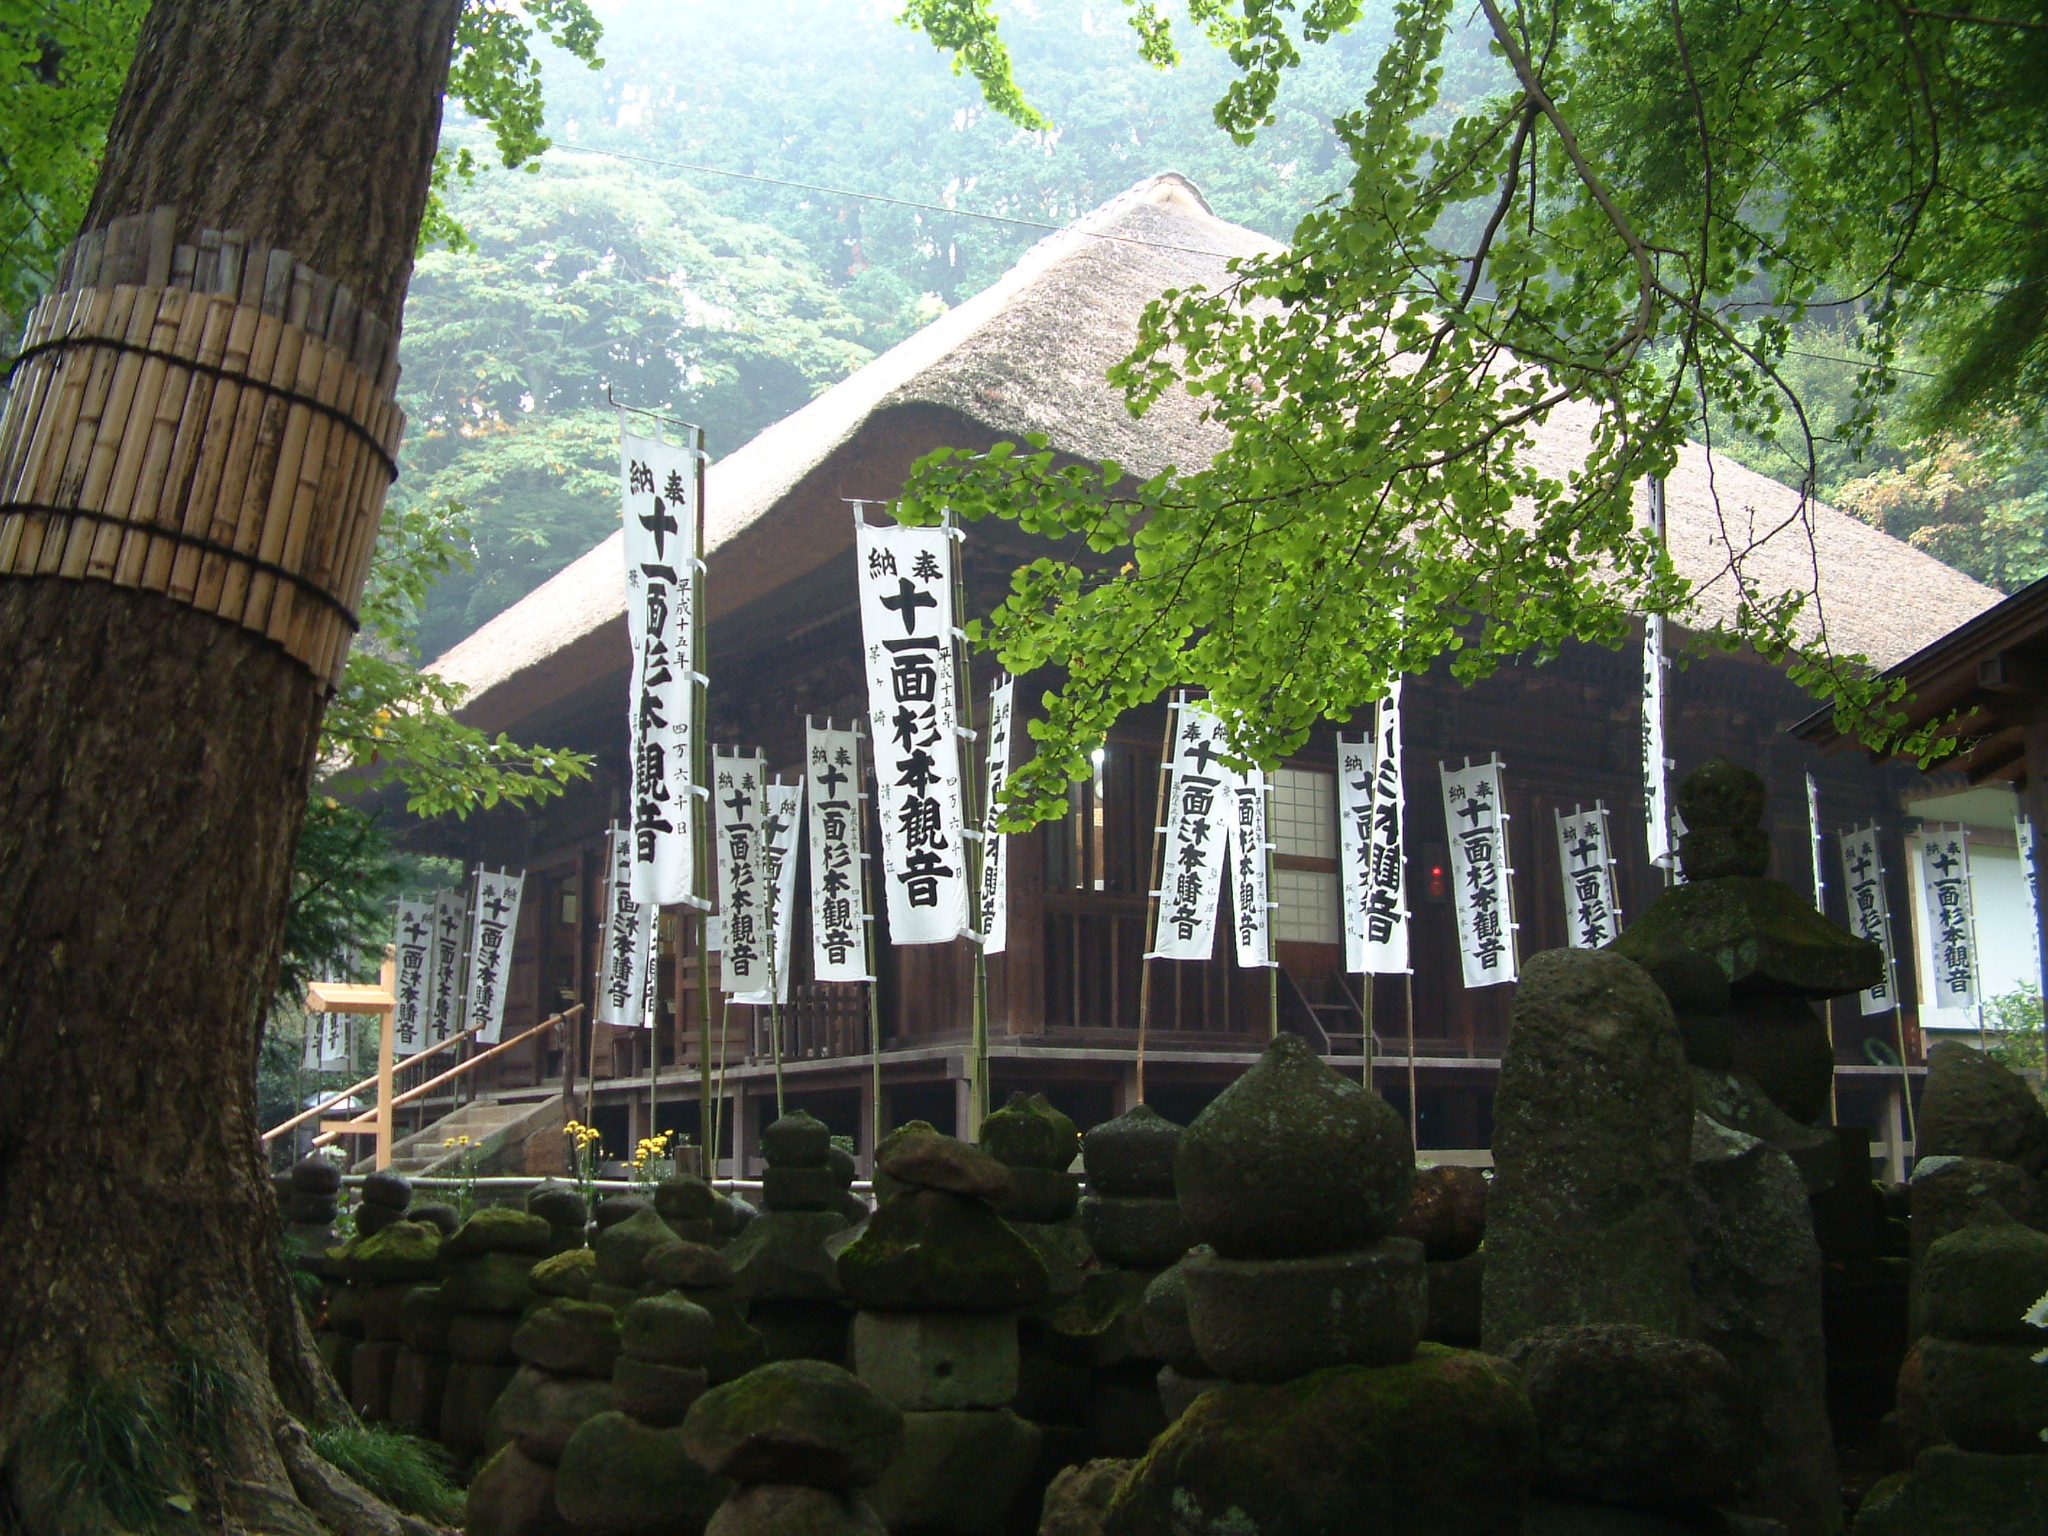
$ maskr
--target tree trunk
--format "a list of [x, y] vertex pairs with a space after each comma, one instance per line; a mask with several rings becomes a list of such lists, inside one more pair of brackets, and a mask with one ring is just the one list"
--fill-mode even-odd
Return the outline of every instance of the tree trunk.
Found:
[[[96, 1516], [60, 1497], [47, 1418], [96, 1383], [137, 1389], [176, 1418], [180, 1363], [211, 1362], [233, 1383], [223, 1433], [182, 1432], [172, 1449], [204, 1530], [398, 1531], [396, 1520], [331, 1493], [296, 1495], [309, 1456], [288, 1416], [322, 1423], [348, 1413], [315, 1354], [280, 1257], [278, 1221], [256, 1137], [255, 1068], [326, 683], [264, 637], [165, 596], [92, 580], [0, 575], [0, 1157], [0, 1467], [26, 1533], [89, 1531]], [[169, 205], [180, 241], [215, 228], [290, 251], [396, 329], [425, 198], [459, 0], [157, 0], [142, 33], [85, 227]]]

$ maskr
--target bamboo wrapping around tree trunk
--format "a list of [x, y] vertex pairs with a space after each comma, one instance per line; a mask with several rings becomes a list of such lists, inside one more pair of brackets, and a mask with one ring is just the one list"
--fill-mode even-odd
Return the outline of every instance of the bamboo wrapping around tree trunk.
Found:
[[173, 245], [171, 209], [120, 219], [83, 237], [65, 257], [58, 287], [30, 313], [0, 429], [0, 573], [101, 581], [157, 592], [266, 637], [331, 687], [345, 661], [404, 422], [395, 400], [397, 344], [389, 326], [359, 306], [351, 292], [280, 250], [252, 244], [235, 232], [205, 231], [191, 244]]

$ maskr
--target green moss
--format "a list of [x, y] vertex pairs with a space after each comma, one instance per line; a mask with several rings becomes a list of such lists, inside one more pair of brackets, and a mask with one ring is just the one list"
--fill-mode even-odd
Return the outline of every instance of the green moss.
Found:
[[1025, 1241], [981, 1201], [933, 1190], [918, 1190], [888, 1202], [870, 1218], [860, 1236], [841, 1251], [836, 1262], [840, 1285], [857, 1304], [877, 1310], [1005, 1311], [1032, 1306], [1045, 1297], [1050, 1282], [1044, 1263]]
[[535, 1265], [528, 1277], [529, 1286], [539, 1295], [587, 1300], [598, 1275], [595, 1251], [579, 1247], [555, 1254]]
[[308, 1439], [313, 1450], [371, 1493], [405, 1514], [443, 1524], [454, 1524], [462, 1518], [463, 1494], [451, 1479], [448, 1454], [437, 1445], [383, 1427], [350, 1425], [312, 1431]]
[[1730, 876], [1681, 885], [1666, 891], [1609, 947], [1626, 958], [1646, 965], [1675, 946], [1687, 947], [1713, 956], [1735, 988], [1762, 983], [1820, 999], [1873, 987], [1883, 976], [1882, 952], [1876, 944], [1861, 940], [1817, 912], [1806, 897], [1785, 882], [1761, 877]]

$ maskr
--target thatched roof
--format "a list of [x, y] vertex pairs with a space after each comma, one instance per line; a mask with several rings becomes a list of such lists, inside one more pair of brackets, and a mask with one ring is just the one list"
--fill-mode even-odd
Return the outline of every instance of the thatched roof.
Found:
[[[1054, 448], [1084, 459], [1114, 458], [1137, 476], [1204, 463], [1222, 444], [1186, 395], [1164, 398], [1142, 419], [1133, 419], [1103, 373], [1130, 349], [1143, 305], [1170, 287], [1219, 282], [1227, 258], [1274, 248], [1266, 237], [1218, 218], [1184, 178], [1169, 173], [1148, 179], [1034, 248], [1003, 278], [710, 467], [706, 492], [710, 614], [714, 618], [774, 583], [806, 573], [852, 546], [851, 519], [841, 515], [833, 531], [793, 506], [798, 485], [880, 414], [905, 405], [939, 406], [1005, 437], [1043, 431]], [[1998, 601], [1997, 593], [1895, 539], [1824, 505], [1799, 522], [1795, 491], [1692, 444], [1667, 485], [1668, 543], [1678, 567], [1699, 585], [1699, 610], [1706, 620], [1731, 618], [1735, 597], [1726, 574], [1726, 544], [1772, 535], [1746, 558], [1745, 571], [1768, 591], [1812, 590], [1818, 568], [1824, 613], [1837, 648], [1891, 664]], [[432, 663], [432, 670], [472, 690], [466, 713], [509, 725], [553, 657], [601, 643], [625, 665], [623, 562], [616, 533]], [[1585, 450], [1590, 410], [1564, 409], [1537, 430], [1536, 460], [1561, 476]]]

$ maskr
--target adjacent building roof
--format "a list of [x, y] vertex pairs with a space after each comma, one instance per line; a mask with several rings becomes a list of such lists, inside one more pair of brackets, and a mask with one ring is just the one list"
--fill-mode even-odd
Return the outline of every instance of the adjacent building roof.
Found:
[[[879, 414], [904, 404], [941, 406], [1006, 437], [1042, 431], [1055, 449], [1086, 459], [1114, 458], [1139, 477], [1205, 463], [1223, 443], [1185, 394], [1164, 398], [1139, 420], [1103, 375], [1132, 345], [1143, 306], [1169, 288], [1222, 282], [1227, 260], [1276, 248], [1265, 236], [1217, 217], [1185, 178], [1167, 173], [1148, 179], [1035, 247], [1004, 277], [709, 468], [706, 494], [710, 613], [721, 612], [721, 566], [748, 565], [753, 587], [764, 577], [738, 541], [768, 533], [799, 483]], [[1766, 591], [1815, 590], [1836, 648], [1888, 665], [1994, 604], [1999, 594], [1896, 539], [1822, 504], [1801, 519], [1795, 491], [1691, 444], [1667, 484], [1668, 543], [1679, 569], [1696, 583], [1699, 612], [1706, 621], [1730, 619], [1737, 606], [1726, 551], [1762, 542], [1745, 557], [1745, 573]], [[508, 723], [527, 680], [561, 653], [616, 626], [619, 663], [625, 660], [623, 560], [616, 533], [433, 662], [432, 670], [471, 689], [467, 710]], [[1565, 408], [1536, 430], [1535, 459], [1561, 476], [1585, 452], [1592, 409]], [[794, 576], [841, 551], [801, 534], [779, 545], [769, 578]]]

